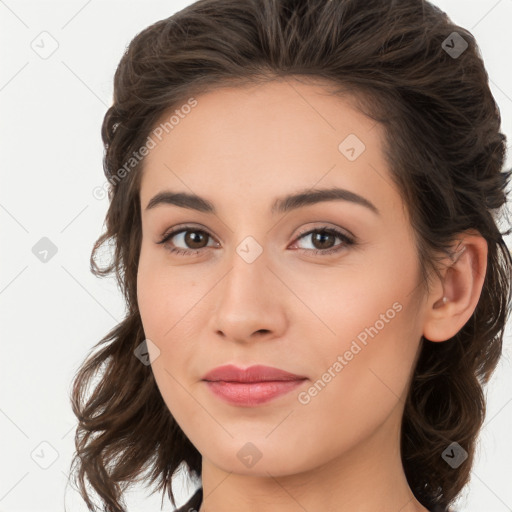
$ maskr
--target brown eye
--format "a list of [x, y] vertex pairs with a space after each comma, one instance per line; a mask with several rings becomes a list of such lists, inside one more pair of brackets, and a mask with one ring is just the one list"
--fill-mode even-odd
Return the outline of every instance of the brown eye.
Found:
[[208, 245], [209, 239], [213, 239], [210, 234], [205, 231], [204, 230], [192, 227], [182, 227], [164, 235], [162, 239], [156, 243], [164, 245], [165, 248], [174, 253], [182, 255], [193, 254], [198, 254], [201, 250], [212, 246], [213, 245]]
[[320, 249], [326, 249], [331, 248], [334, 243], [335, 243], [336, 237], [335, 235], [324, 231], [320, 232], [316, 232], [312, 233], [312, 239], [314, 247]]
[[[340, 251], [356, 243], [353, 239], [344, 233], [334, 228], [325, 227], [313, 229], [301, 234], [298, 238], [298, 241], [310, 239], [312, 247], [310, 248], [299, 247], [299, 249], [308, 252], [312, 252], [315, 254], [326, 255]], [[341, 243], [336, 243], [336, 239], [341, 240]]]
[[203, 231], [195, 230], [197, 231], [185, 230], [184, 242], [188, 247], [192, 249], [196, 249], [201, 248], [206, 246], [209, 235]]

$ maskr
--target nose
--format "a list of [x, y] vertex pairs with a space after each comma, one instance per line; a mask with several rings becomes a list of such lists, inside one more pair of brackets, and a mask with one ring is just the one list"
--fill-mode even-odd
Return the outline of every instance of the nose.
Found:
[[249, 263], [235, 252], [230, 260], [231, 268], [215, 289], [214, 301], [216, 305], [213, 314], [210, 319], [217, 336], [237, 342], [245, 343], [265, 338], [270, 339], [282, 336], [287, 326], [286, 304], [291, 299], [285, 295], [290, 293], [269, 266], [269, 262], [264, 251], [256, 260]]

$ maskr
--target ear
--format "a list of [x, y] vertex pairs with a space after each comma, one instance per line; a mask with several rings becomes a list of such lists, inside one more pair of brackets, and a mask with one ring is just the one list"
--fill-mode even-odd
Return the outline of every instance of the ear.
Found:
[[472, 230], [462, 233], [454, 247], [455, 253], [452, 257], [445, 260], [447, 266], [441, 270], [442, 279], [437, 278], [435, 286], [433, 286], [427, 301], [424, 318], [423, 335], [426, 339], [435, 342], [444, 341], [454, 336], [466, 323], [474, 312], [481, 294], [487, 268], [487, 242], [477, 231]]

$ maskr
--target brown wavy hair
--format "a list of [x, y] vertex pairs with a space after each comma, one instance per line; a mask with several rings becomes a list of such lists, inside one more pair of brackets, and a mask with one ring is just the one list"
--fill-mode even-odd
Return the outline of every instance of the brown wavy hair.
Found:
[[[499, 228], [507, 203], [506, 189], [512, 172], [503, 170], [507, 140], [500, 131], [501, 115], [489, 88], [488, 77], [476, 41], [469, 31], [454, 24], [442, 10], [422, 0], [200, 0], [170, 17], [157, 22], [137, 34], [122, 57], [115, 73], [113, 104], [107, 111], [102, 126], [105, 174], [109, 183], [109, 205], [105, 231], [95, 244], [91, 256], [91, 271], [97, 276], [115, 275], [127, 304], [126, 317], [94, 347], [74, 377], [71, 401], [78, 423], [75, 437], [76, 453], [72, 462], [72, 475], [89, 510], [96, 510], [87, 481], [107, 512], [123, 512], [123, 493], [126, 487], [145, 478], [175, 504], [171, 481], [182, 463], [192, 476], [201, 477], [201, 455], [182, 431], [164, 403], [150, 368], [134, 357], [134, 350], [145, 338], [137, 304], [136, 281], [141, 239], [139, 184], [144, 158], [134, 164], [131, 158], [141, 148], [163, 114], [184, 105], [190, 98], [220, 87], [290, 79], [320, 80], [333, 93], [356, 98], [359, 109], [386, 128], [385, 152], [393, 179], [407, 208], [416, 235], [417, 251], [426, 288], [432, 271], [438, 273], [439, 254], [446, 255], [461, 232], [477, 230], [488, 243], [487, 270], [480, 298], [471, 318], [453, 338], [438, 344], [424, 338], [405, 406], [401, 432], [401, 455], [407, 480], [416, 498], [426, 507], [449, 507], [470, 479], [477, 438], [485, 417], [484, 389], [501, 356], [504, 330], [511, 308], [512, 259], [503, 238]], [[440, 456], [451, 442], [456, 442], [468, 452], [468, 458], [455, 470]], [[96, 264], [97, 251], [107, 242], [114, 250], [106, 267]], [[459, 35], [469, 45], [458, 57], [448, 52]]]

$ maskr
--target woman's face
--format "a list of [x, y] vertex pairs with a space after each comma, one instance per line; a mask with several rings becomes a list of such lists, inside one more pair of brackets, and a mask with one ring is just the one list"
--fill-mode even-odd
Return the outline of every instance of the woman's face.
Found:
[[[309, 470], [351, 453], [356, 446], [396, 447], [403, 406], [423, 332], [425, 302], [420, 285], [420, 270], [412, 231], [401, 197], [392, 184], [382, 145], [382, 127], [316, 85], [284, 81], [248, 88], [224, 88], [197, 97], [193, 108], [185, 108], [174, 118], [173, 129], [158, 130], [146, 159], [141, 189], [143, 235], [138, 276], [138, 301], [156, 382], [172, 415], [207, 463], [229, 472], [258, 475], [285, 475]], [[211, 384], [202, 379], [214, 368], [229, 364], [242, 368], [257, 365], [271, 366], [304, 378], [291, 383]], [[178, 231], [164, 244], [158, 243], [172, 231]], [[320, 190], [342, 189], [318, 196]]]

